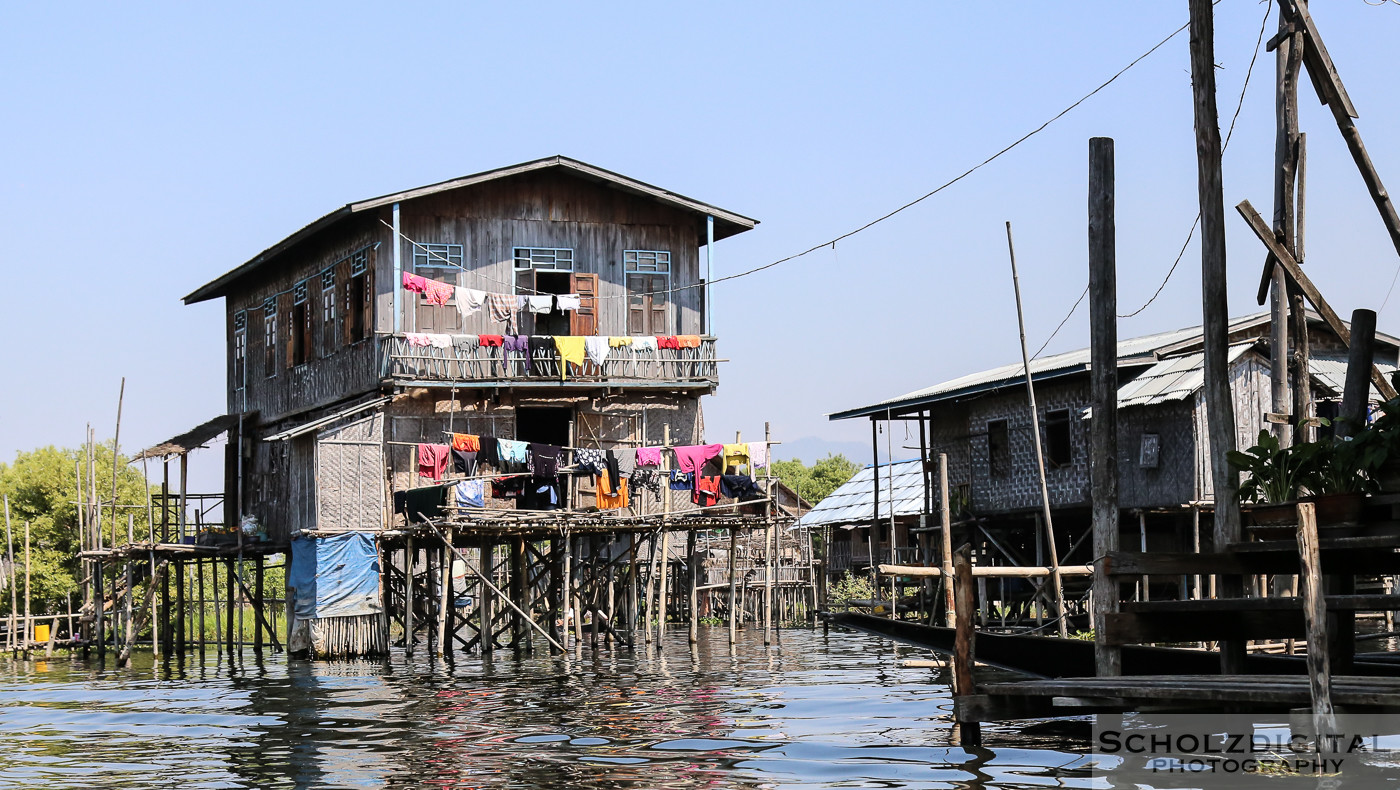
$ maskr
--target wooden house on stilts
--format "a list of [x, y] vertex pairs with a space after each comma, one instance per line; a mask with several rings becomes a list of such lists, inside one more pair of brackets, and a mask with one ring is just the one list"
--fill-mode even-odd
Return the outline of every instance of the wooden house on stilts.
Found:
[[[775, 481], [762, 477], [767, 444], [735, 442], [677, 486], [669, 453], [645, 476], [631, 469], [638, 448], [705, 448], [701, 398], [717, 388], [719, 359], [708, 316], [714, 243], [756, 227], [753, 219], [578, 161], [556, 156], [349, 204], [329, 213], [185, 297], [187, 305], [223, 298], [226, 317], [228, 397], [226, 479], [227, 520], [263, 534], [262, 552], [289, 550], [289, 647], [325, 656], [382, 653], [397, 638], [410, 650], [425, 638], [438, 651], [577, 644], [585, 621], [609, 643], [651, 634], [657, 599], [674, 590], [673, 608], [696, 582], [697, 537], [746, 530], [772, 537], [783, 514], [771, 506]], [[699, 490], [718, 464], [724, 490]], [[560, 452], [546, 474], [540, 453]], [[692, 638], [696, 595], [689, 590]]]

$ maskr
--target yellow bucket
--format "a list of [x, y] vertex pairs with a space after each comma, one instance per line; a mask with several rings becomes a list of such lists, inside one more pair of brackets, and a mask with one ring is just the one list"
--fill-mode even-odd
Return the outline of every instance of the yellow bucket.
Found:
[[39, 642], [47, 642], [50, 637], [50, 624], [36, 624], [34, 627], [34, 641]]

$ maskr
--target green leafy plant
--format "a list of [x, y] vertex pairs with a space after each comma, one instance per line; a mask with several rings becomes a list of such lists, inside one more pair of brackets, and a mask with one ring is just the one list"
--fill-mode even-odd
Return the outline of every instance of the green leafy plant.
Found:
[[1319, 441], [1312, 455], [1314, 494], [1337, 494], [1368, 493], [1378, 488], [1372, 476], [1388, 454], [1377, 442], [1366, 442], [1364, 430], [1359, 436]]
[[1282, 448], [1277, 437], [1266, 430], [1262, 430], [1255, 445], [1244, 452], [1232, 451], [1226, 456], [1231, 466], [1247, 475], [1240, 487], [1240, 496], [1243, 501], [1277, 504], [1296, 500], [1301, 493], [1319, 491], [1321, 486], [1318, 470], [1319, 443], [1304, 443]]

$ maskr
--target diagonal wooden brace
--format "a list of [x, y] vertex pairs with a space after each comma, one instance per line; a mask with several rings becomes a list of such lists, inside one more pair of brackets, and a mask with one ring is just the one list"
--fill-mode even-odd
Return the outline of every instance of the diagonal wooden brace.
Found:
[[[1236, 206], [1238, 212], [1271, 254], [1271, 260], [1282, 267], [1286, 275], [1302, 292], [1332, 330], [1348, 348], [1351, 344], [1350, 331], [1306, 275], [1286, 247], [1277, 240], [1272, 231], [1247, 199]], [[1373, 363], [1371, 371], [1371, 380], [1384, 399], [1389, 400], [1397, 397], [1397, 392]]]

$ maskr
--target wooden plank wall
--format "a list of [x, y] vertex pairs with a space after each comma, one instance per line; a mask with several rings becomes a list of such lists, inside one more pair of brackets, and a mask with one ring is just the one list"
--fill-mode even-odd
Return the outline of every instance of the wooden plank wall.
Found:
[[[419, 244], [462, 244], [467, 272], [457, 272], [455, 284], [492, 292], [512, 293], [514, 284], [513, 253], [515, 247], [572, 248], [575, 273], [599, 274], [599, 335], [627, 334], [623, 250], [630, 249], [670, 251], [672, 258], [671, 288], [700, 283], [697, 217], [654, 202], [567, 175], [539, 173], [414, 200], [401, 206], [401, 232]], [[484, 309], [462, 321], [454, 308], [446, 307], [416, 309], [422, 297], [405, 293], [403, 323], [404, 331], [481, 333], [504, 333], [505, 325], [491, 320]], [[670, 322], [673, 334], [700, 334], [700, 288], [673, 293]], [[404, 268], [411, 271], [413, 247], [405, 241], [403, 252]], [[434, 269], [423, 274], [446, 281], [452, 269]]]

